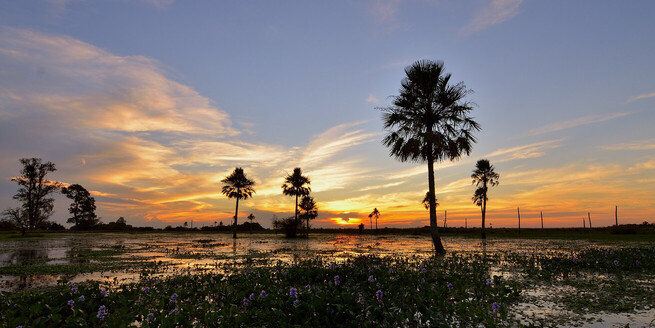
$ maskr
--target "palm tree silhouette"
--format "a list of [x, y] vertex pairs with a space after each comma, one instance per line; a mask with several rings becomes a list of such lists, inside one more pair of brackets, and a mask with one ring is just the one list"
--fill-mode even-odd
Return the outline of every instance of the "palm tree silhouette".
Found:
[[[429, 210], [429, 191], [427, 191], [425, 196], [423, 200], [422, 199], [422, 203], [426, 210]], [[440, 205], [437, 198], [435, 198], [435, 207], [437, 207]]]
[[298, 197], [307, 195], [311, 192], [311, 188], [304, 185], [309, 185], [312, 183], [308, 177], [302, 175], [301, 168], [294, 168], [293, 174], [288, 175], [285, 178], [285, 182], [282, 186], [283, 194], [289, 196], [295, 196], [296, 201], [295, 210], [295, 220], [298, 221]]
[[377, 222], [380, 215], [381, 215], [377, 208], [374, 208], [373, 212], [369, 214], [369, 218], [371, 222], [371, 231], [372, 229], [372, 218], [375, 218], [376, 224], [376, 233], [378, 228]]
[[476, 190], [472, 199], [475, 204], [481, 207], [482, 223], [482, 239], [486, 238], [485, 224], [486, 206], [488, 199], [488, 186], [495, 186], [499, 184], [499, 174], [495, 172], [494, 168], [487, 159], [481, 159], [476, 162], [476, 167], [471, 176], [473, 185], [474, 184], [478, 187]]
[[249, 232], [251, 235], [252, 231], [252, 225], [255, 218], [254, 214], [252, 213], [250, 213], [247, 217], [247, 218], [250, 222], [250, 227]]
[[432, 240], [437, 254], [444, 254], [445, 250], [438, 232], [436, 212], [434, 163], [446, 160], [456, 160], [464, 154], [469, 155], [476, 140], [472, 133], [481, 129], [479, 125], [468, 115], [472, 109], [472, 104], [464, 100], [469, 91], [463, 83], [450, 84], [451, 75], [444, 72], [444, 64], [440, 61], [420, 60], [405, 69], [406, 76], [401, 83], [400, 94], [394, 98], [393, 105], [382, 109], [384, 126], [388, 132], [382, 143], [390, 149], [390, 154], [401, 161], [428, 162], [429, 209]]
[[252, 195], [255, 191], [252, 187], [255, 185], [254, 181], [248, 179], [244, 173], [243, 168], [237, 167], [231, 174], [220, 181], [225, 184], [222, 188], [222, 193], [231, 199], [236, 197], [236, 206], [233, 227], [233, 238], [237, 238], [237, 224], [239, 200], [242, 199], [246, 199], [253, 196]]
[[305, 219], [307, 223], [306, 228], [306, 236], [308, 236], [309, 228], [309, 221], [317, 217], [318, 215], [318, 208], [316, 203], [313, 197], [309, 196], [303, 196], [303, 197], [299, 205], [300, 209], [304, 211], [301, 215], [301, 219]]

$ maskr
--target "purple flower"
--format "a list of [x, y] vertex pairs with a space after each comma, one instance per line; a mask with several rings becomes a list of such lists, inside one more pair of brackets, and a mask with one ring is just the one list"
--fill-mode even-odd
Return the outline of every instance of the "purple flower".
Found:
[[421, 278], [420, 282], [423, 283], [425, 283], [425, 279], [423, 278]]
[[577, 263], [578, 259], [576, 257], [572, 257], [572, 261], [575, 263]]
[[255, 300], [255, 294], [253, 293], [251, 293], [249, 297], [250, 300]]
[[382, 301], [383, 293], [381, 290], [379, 290], [375, 293], [375, 297], [379, 303], [380, 302]]
[[151, 312], [149, 313], [148, 314], [146, 320], [146, 321], [150, 322], [149, 321], [154, 318], [154, 314]]
[[72, 284], [69, 284], [69, 287], [72, 292], [77, 292], [77, 289], [74, 284], [70, 283]]
[[243, 300], [243, 306], [246, 307], [248, 306], [248, 300], [249, 299], [245, 298]]
[[391, 268], [389, 268], [389, 274], [393, 274], [393, 269]]
[[150, 288], [149, 287], [145, 287], [144, 290], [144, 292], [148, 293], [150, 290]]
[[613, 262], [615, 266], [618, 266], [619, 265], [619, 261], [618, 260], [614, 260]]
[[82, 302], [83, 301], [85, 300], [85, 296], [83, 295], [81, 295], [78, 299], [78, 301]]
[[299, 306], [300, 301], [297, 299], [293, 301], [293, 305], [295, 306]]
[[421, 271], [422, 273], [426, 273], [427, 270], [424, 268], [422, 268]]
[[169, 313], [174, 314], [178, 314], [179, 311], [177, 307], [176, 307]]
[[68, 306], [72, 308], [74, 307], [74, 302], [73, 300], [69, 300], [67, 303]]
[[381, 285], [378, 281], [376, 285], [377, 288], [381, 288]]
[[368, 277], [368, 281], [371, 282], [375, 281], [374, 280], [374, 276], [372, 275], [371, 275]]
[[100, 292], [102, 296], [102, 297], [106, 297], [107, 296], [107, 292], [105, 288], [102, 288]]
[[331, 263], [330, 265], [330, 269], [333, 270], [334, 270], [334, 263]]
[[334, 283], [335, 285], [339, 285], [340, 284], [340, 280], [339, 275], [335, 275], [337, 276], [334, 276]]
[[304, 287], [308, 290], [306, 291], [311, 291], [311, 286], [312, 285], [308, 284]]
[[97, 317], [98, 318], [102, 320], [107, 315], [107, 311], [105, 306], [103, 305], [101, 305], [98, 310]]
[[448, 283], [447, 286], [448, 289], [452, 289], [453, 288], [453, 284], [452, 283]]
[[173, 293], [170, 298], [172, 300], [170, 301], [176, 302], [176, 301], [178, 297], [179, 296], [175, 293]]
[[501, 306], [497, 303], [495, 301], [492, 305], [492, 310], [494, 313], [497, 312], [497, 311], [500, 307]]
[[295, 298], [297, 298], [297, 292], [296, 288], [291, 287], [290, 290], [290, 297]]
[[493, 285], [493, 282], [491, 278], [488, 278], [486, 281], [486, 285], [491, 286]]
[[264, 290], [261, 290], [260, 295], [261, 298], [265, 298], [267, 294], [266, 293]]
[[637, 265], [639, 265], [640, 264], [639, 260], [636, 260], [635, 263]]

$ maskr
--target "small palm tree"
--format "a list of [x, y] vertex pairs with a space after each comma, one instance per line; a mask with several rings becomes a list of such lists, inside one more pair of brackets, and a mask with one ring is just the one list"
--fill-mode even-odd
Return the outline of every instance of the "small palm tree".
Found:
[[251, 235], [252, 231], [252, 228], [253, 222], [255, 218], [254, 214], [252, 213], [250, 213], [247, 218], [250, 222], [250, 227], [249, 232]]
[[372, 229], [372, 218], [375, 218], [376, 224], [376, 233], [378, 228], [377, 222], [380, 215], [381, 215], [377, 208], [374, 208], [373, 213], [372, 211], [369, 215], [369, 218], [371, 222], [371, 231]]
[[495, 186], [499, 184], [499, 174], [495, 172], [494, 168], [487, 159], [481, 159], [476, 163], [476, 167], [471, 176], [473, 185], [474, 184], [478, 187], [476, 190], [472, 199], [475, 204], [481, 207], [482, 223], [482, 239], [486, 238], [485, 224], [486, 206], [488, 199], [488, 186]]
[[238, 167], [229, 175], [220, 181], [225, 184], [224, 185], [221, 192], [229, 198], [236, 198], [236, 206], [233, 225], [233, 238], [237, 238], [237, 224], [239, 200], [244, 199], [244, 200], [252, 196], [255, 191], [253, 188], [255, 182], [247, 178], [242, 168]]
[[473, 107], [465, 98], [470, 92], [462, 82], [450, 83], [451, 75], [445, 73], [443, 61], [420, 60], [405, 69], [406, 76], [401, 82], [400, 94], [393, 99], [393, 106], [382, 108], [384, 125], [388, 132], [382, 143], [390, 149], [390, 154], [401, 161], [428, 162], [428, 195], [432, 241], [437, 254], [444, 254], [445, 250], [438, 232], [436, 212], [435, 178], [434, 167], [435, 162], [458, 159], [464, 154], [469, 155], [476, 140], [472, 133], [481, 129], [469, 114]]
[[318, 210], [317, 205], [313, 197], [309, 196], [303, 196], [303, 197], [298, 207], [304, 212], [300, 216], [302, 220], [306, 220], [306, 236], [308, 236], [309, 228], [309, 221], [316, 218], [318, 215]]
[[[429, 210], [429, 191], [427, 191], [425, 196], [423, 200], [422, 199], [422, 203], [426, 210]], [[435, 207], [438, 207], [440, 204], [436, 201], [439, 200], [435, 198]]]
[[288, 175], [285, 178], [285, 182], [282, 186], [283, 194], [289, 196], [295, 196], [296, 201], [295, 210], [295, 219], [298, 220], [298, 200], [299, 196], [306, 196], [311, 192], [311, 188], [309, 186], [311, 183], [310, 179], [302, 174], [301, 168], [294, 168], [293, 174]]

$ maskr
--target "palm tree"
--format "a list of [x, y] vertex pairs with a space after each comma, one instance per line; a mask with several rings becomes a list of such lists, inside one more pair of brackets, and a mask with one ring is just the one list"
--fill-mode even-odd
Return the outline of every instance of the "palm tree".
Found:
[[308, 185], [312, 184], [308, 177], [302, 175], [301, 168], [294, 168], [293, 174], [288, 175], [285, 178], [285, 182], [282, 186], [283, 194], [289, 196], [295, 196], [296, 201], [295, 210], [295, 216], [296, 222], [298, 219], [298, 197], [307, 195], [311, 192], [311, 188]]
[[[426, 192], [426, 194], [423, 200], [422, 199], [422, 203], [426, 210], [429, 210], [429, 192]], [[438, 207], [440, 205], [437, 201], [439, 200], [435, 198], [435, 207]]]
[[439, 236], [436, 218], [436, 205], [434, 163], [443, 161], [459, 159], [463, 154], [469, 155], [476, 140], [472, 133], [481, 129], [469, 114], [473, 108], [471, 103], [463, 99], [471, 92], [462, 82], [454, 84], [450, 83], [451, 75], [444, 72], [444, 64], [440, 61], [420, 60], [405, 69], [406, 76], [401, 83], [400, 94], [394, 98], [393, 105], [382, 109], [384, 125], [388, 132], [383, 141], [384, 145], [390, 148], [390, 154], [401, 161], [428, 162], [429, 209], [432, 240], [437, 254], [444, 254], [445, 250]]
[[482, 223], [482, 238], [485, 239], [486, 237], [485, 224], [486, 206], [488, 199], [488, 186], [495, 186], [499, 184], [499, 174], [494, 171], [494, 168], [487, 159], [481, 159], [476, 163], [476, 167], [471, 176], [473, 185], [474, 184], [478, 187], [472, 199], [475, 204], [481, 207]]
[[304, 211], [301, 215], [301, 219], [305, 219], [307, 223], [306, 228], [306, 236], [308, 236], [309, 228], [309, 221], [316, 218], [318, 215], [318, 210], [317, 205], [313, 197], [309, 196], [303, 196], [303, 197], [299, 205], [300, 209]]
[[237, 238], [237, 224], [239, 200], [242, 199], [246, 199], [253, 196], [251, 195], [256, 191], [252, 188], [255, 184], [254, 181], [248, 179], [244, 173], [243, 168], [237, 167], [229, 176], [220, 181], [225, 184], [222, 188], [222, 193], [231, 199], [236, 197], [236, 206], [233, 227], [233, 238]]
[[253, 213], [250, 213], [247, 217], [247, 218], [250, 222], [250, 227], [249, 232], [251, 235], [252, 231], [252, 228], [253, 222], [255, 218], [255, 217]]
[[376, 233], [378, 228], [377, 222], [380, 215], [381, 215], [377, 208], [374, 208], [373, 212], [368, 215], [370, 216], [368, 216], [371, 222], [371, 231], [372, 229], [372, 218], [375, 218], [376, 222]]

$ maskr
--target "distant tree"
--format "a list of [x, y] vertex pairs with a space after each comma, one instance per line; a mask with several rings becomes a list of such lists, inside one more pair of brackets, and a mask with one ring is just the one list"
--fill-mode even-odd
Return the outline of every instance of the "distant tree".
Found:
[[360, 223], [359, 227], [358, 225], [359, 231], [360, 236], [363, 232], [365, 225], [362, 223]]
[[482, 225], [482, 238], [485, 239], [486, 237], [485, 225], [486, 207], [488, 199], [488, 186], [495, 186], [499, 184], [499, 174], [495, 172], [494, 168], [487, 159], [481, 159], [476, 162], [476, 167], [471, 175], [472, 183], [478, 187], [476, 190], [472, 199], [475, 204], [481, 207]]
[[73, 223], [75, 229], [89, 229], [98, 223], [98, 219], [95, 213], [96, 208], [95, 204], [95, 200], [85, 188], [78, 184], [74, 184], [63, 188], [61, 190], [64, 195], [73, 201], [69, 207], [69, 212], [72, 216], [66, 221], [69, 223]]
[[250, 222], [250, 227], [249, 232], [252, 233], [252, 225], [255, 218], [254, 214], [252, 213], [250, 213], [247, 218]]
[[185, 221], [183, 225], [184, 228], [187, 228], [188, 226], [188, 221]]
[[309, 221], [315, 219], [318, 215], [318, 208], [316, 203], [313, 197], [309, 196], [303, 196], [299, 206], [302, 211], [303, 211], [300, 216], [301, 220], [306, 221], [306, 234], [308, 237], [309, 227]]
[[[427, 191], [425, 196], [423, 200], [422, 199], [422, 203], [426, 210], [429, 210], [429, 191]], [[436, 197], [435, 200], [435, 207], [439, 207], [438, 199]]]
[[60, 183], [45, 179], [48, 173], [56, 171], [55, 164], [49, 162], [43, 163], [40, 158], [23, 158], [19, 160], [23, 167], [21, 171], [21, 176], [10, 179], [17, 183], [20, 187], [18, 191], [12, 198], [21, 201], [23, 213], [20, 215], [25, 215], [28, 223], [28, 230], [39, 228], [43, 223], [47, 221], [52, 212], [54, 205], [54, 199], [48, 196], [52, 193], [60, 189]]
[[233, 172], [222, 180], [220, 181], [224, 184], [222, 188], [222, 193], [231, 199], [236, 198], [236, 206], [233, 225], [233, 238], [237, 238], [237, 226], [238, 212], [239, 200], [244, 199], [244, 200], [252, 196], [255, 191], [253, 188], [255, 182], [247, 178], [242, 168], [237, 167]]
[[383, 144], [390, 148], [390, 154], [401, 161], [428, 162], [428, 174], [430, 225], [433, 244], [437, 254], [444, 254], [445, 250], [438, 232], [436, 210], [434, 163], [446, 160], [456, 160], [464, 154], [470, 154], [475, 139], [472, 133], [481, 129], [469, 114], [473, 106], [463, 98], [470, 92], [462, 82], [454, 84], [450, 83], [451, 75], [444, 72], [444, 64], [440, 61], [420, 60], [405, 69], [406, 76], [401, 83], [400, 94], [394, 98], [393, 105], [383, 109], [384, 126], [388, 133], [383, 140]]
[[26, 232], [29, 228], [29, 220], [25, 211], [20, 208], [9, 208], [2, 212], [3, 216], [16, 227], [20, 230], [22, 236], [24, 236]]
[[296, 217], [289, 217], [289, 218], [278, 220], [279, 222], [278, 224], [284, 233], [287, 238], [293, 238], [297, 237], [297, 233], [299, 229], [300, 229], [302, 225], [302, 221], [299, 219], [294, 218]]
[[283, 194], [289, 196], [295, 196], [296, 203], [295, 204], [295, 219], [298, 220], [298, 200], [299, 196], [305, 196], [310, 194], [311, 190], [309, 186], [311, 183], [310, 179], [302, 174], [301, 168], [294, 168], [293, 174], [288, 175], [285, 178], [285, 182], [282, 186]]
[[381, 214], [380, 213], [377, 208], [374, 208], [373, 212], [371, 212], [368, 216], [371, 222], [371, 231], [372, 229], [372, 219], [375, 218], [376, 226], [375, 224], [376, 230], [377, 233], [378, 226], [377, 221]]
[[126, 220], [122, 217], [119, 217], [116, 222], [117, 225], [127, 225], [127, 224]]

